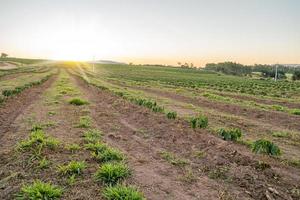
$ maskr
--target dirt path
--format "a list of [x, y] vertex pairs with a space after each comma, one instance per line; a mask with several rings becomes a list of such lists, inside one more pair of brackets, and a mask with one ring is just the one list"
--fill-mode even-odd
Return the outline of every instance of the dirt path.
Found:
[[[275, 189], [279, 195], [273, 194], [274, 199], [290, 199], [292, 189], [299, 187], [298, 183], [300, 179], [300, 171], [296, 169], [285, 167], [266, 157], [253, 155], [249, 150], [245, 148], [232, 143], [225, 142], [211, 135], [205, 131], [195, 131], [189, 128], [188, 124], [179, 120], [167, 120], [165, 116], [160, 114], [155, 114], [144, 108], [133, 105], [120, 98], [109, 93], [87, 85], [80, 80], [77, 80], [77, 84], [92, 103], [91, 113], [98, 127], [106, 133], [106, 140], [113, 145], [123, 150], [129, 157], [129, 162], [136, 173], [132, 181], [141, 187], [146, 195], [149, 199], [222, 199], [231, 197], [235, 199], [266, 199], [266, 194]], [[178, 156], [187, 160], [188, 164], [183, 167], [174, 166], [163, 159], [160, 155], [162, 151], [166, 151]], [[262, 160], [267, 163], [273, 167], [263, 170], [259, 170], [259, 164], [258, 160]], [[189, 178], [194, 180], [182, 181], [183, 177], [187, 178], [188, 169], [192, 170]], [[194, 155], [199, 151], [205, 154], [201, 159]], [[273, 177], [280, 177], [280, 181], [279, 179]]]

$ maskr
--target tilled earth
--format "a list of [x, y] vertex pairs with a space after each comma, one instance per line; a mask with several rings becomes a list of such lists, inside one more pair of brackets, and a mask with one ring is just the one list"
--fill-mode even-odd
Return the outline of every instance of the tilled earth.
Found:
[[[155, 200], [166, 199], [264, 199], [299, 199], [300, 179], [300, 170], [283, 165], [275, 159], [266, 156], [254, 155], [246, 147], [230, 142], [226, 142], [204, 130], [195, 130], [190, 128], [188, 123], [180, 119], [172, 120], [167, 119], [164, 114], [154, 113], [143, 107], [136, 106], [125, 100], [110, 93], [88, 85], [79, 78], [70, 74], [69, 82], [81, 92], [81, 96], [89, 101], [89, 105], [82, 107], [75, 107], [67, 103], [68, 95], [63, 96], [56, 102], [51, 102], [48, 98], [55, 98], [51, 91], [59, 79], [55, 76], [39, 86], [34, 87], [11, 99], [0, 108], [0, 140], [1, 144], [0, 155], [0, 199], [13, 199], [23, 185], [37, 179], [54, 182], [59, 185], [63, 185], [65, 190], [63, 199], [102, 199], [101, 194], [102, 185], [94, 182], [92, 176], [98, 165], [91, 157], [88, 151], [82, 150], [75, 154], [70, 153], [63, 148], [53, 151], [46, 151], [45, 155], [52, 163], [50, 168], [43, 170], [35, 168], [34, 161], [28, 163], [28, 155], [16, 152], [15, 147], [17, 142], [27, 137], [31, 127], [30, 121], [35, 120], [49, 124], [45, 132], [66, 144], [76, 143], [83, 145], [82, 134], [83, 130], [75, 127], [80, 116], [88, 114], [92, 119], [93, 128], [97, 128], [103, 132], [105, 141], [112, 146], [118, 148], [127, 156], [129, 166], [133, 171], [133, 175], [127, 182], [136, 186], [144, 193], [146, 198]], [[75, 184], [70, 186], [56, 173], [56, 165], [65, 163], [73, 159], [82, 160], [88, 162], [88, 168]], [[185, 161], [179, 164], [165, 160], [162, 155], [167, 152], [174, 156], [177, 161]], [[57, 114], [49, 115], [50, 110]]]

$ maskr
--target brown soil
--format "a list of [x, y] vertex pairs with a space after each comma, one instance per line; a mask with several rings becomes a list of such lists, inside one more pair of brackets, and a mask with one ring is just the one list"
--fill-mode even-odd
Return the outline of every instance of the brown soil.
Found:
[[[192, 130], [186, 122], [179, 120], [168, 120], [164, 115], [151, 112], [147, 109], [133, 105], [122, 99], [111, 94], [106, 91], [101, 91], [78, 80], [78, 83], [89, 99], [92, 102], [91, 113], [98, 127], [106, 133], [106, 140], [111, 144], [121, 149], [128, 155], [130, 164], [134, 171], [134, 177], [132, 181], [141, 187], [143, 191], [149, 199], [219, 199], [221, 194], [228, 194], [237, 199], [266, 199], [266, 194], [272, 193], [273, 188], [280, 194], [269, 194], [275, 199], [290, 199], [291, 193], [287, 191], [300, 186], [296, 184], [300, 179], [300, 170], [283, 166], [279, 164], [274, 160], [261, 156], [254, 156], [246, 148], [220, 139], [211, 135], [206, 130]], [[175, 166], [163, 160], [160, 155], [160, 151], [169, 151], [181, 158], [187, 159], [189, 163], [186, 167], [181, 167]], [[179, 180], [186, 174], [187, 168], [191, 169], [195, 180], [187, 182]], [[273, 167], [263, 170], [257, 169], [259, 165], [257, 160], [263, 160], [268, 163]], [[226, 171], [224, 177], [214, 179], [208, 178], [223, 169]], [[195, 158], [195, 152], [200, 150], [205, 152], [204, 158]]]

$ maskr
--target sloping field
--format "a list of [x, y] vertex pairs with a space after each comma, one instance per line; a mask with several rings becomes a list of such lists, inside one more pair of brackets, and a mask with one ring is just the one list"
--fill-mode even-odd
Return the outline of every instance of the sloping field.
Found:
[[[97, 65], [94, 70], [86, 63], [59, 63], [50, 69], [51, 76], [44, 81], [27, 88], [6, 100], [0, 107], [0, 158], [0, 199], [28, 198], [32, 188], [49, 183], [48, 192], [61, 199], [117, 199], [115, 195], [124, 195], [124, 199], [196, 199], [300, 199], [300, 164], [299, 123], [300, 117], [296, 114], [299, 107], [299, 82], [274, 82], [263, 80], [256, 80], [227, 76], [193, 70], [159, 67], [104, 65]], [[251, 152], [256, 140], [263, 139], [273, 142], [279, 147], [281, 154], [277, 155], [263, 154]], [[241, 137], [236, 140], [225, 140], [220, 133], [220, 128], [227, 129], [241, 130]], [[2, 80], [14, 87], [17, 81], [26, 82], [28, 73]], [[201, 114], [201, 126], [193, 127], [190, 121]], [[202, 123], [207, 116], [208, 124]]]

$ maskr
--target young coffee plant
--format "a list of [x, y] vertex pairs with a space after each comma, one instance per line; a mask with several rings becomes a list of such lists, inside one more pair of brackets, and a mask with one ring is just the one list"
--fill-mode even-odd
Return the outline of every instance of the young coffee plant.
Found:
[[205, 116], [197, 116], [199, 117], [195, 117], [191, 118], [190, 123], [191, 123], [191, 127], [194, 128], [206, 128], [208, 125], [208, 118]]
[[54, 185], [50, 183], [46, 183], [39, 180], [35, 180], [33, 184], [23, 186], [21, 189], [21, 192], [18, 194], [16, 199], [23, 200], [31, 199], [32, 200], [53, 200], [58, 199], [62, 196], [63, 192], [63, 189], [58, 186]]
[[252, 146], [252, 151], [256, 153], [267, 154], [273, 156], [277, 156], [281, 154], [280, 148], [275, 144], [274, 143], [264, 139], [260, 139], [260, 140], [255, 141]]
[[168, 119], [176, 119], [177, 115], [177, 113], [175, 112], [168, 112], [166, 115]]
[[109, 185], [113, 185], [117, 183], [118, 183], [126, 178], [130, 175], [130, 171], [128, 167], [128, 166], [123, 163], [106, 163], [102, 165], [101, 165], [99, 169], [96, 172], [94, 176], [95, 176], [95, 179]]
[[240, 129], [235, 128], [229, 129], [224, 129], [222, 128], [218, 130], [218, 134], [225, 140], [230, 141], [237, 141], [242, 135], [242, 133]]
[[142, 193], [140, 192], [135, 188], [131, 186], [115, 185], [117, 186], [109, 186], [104, 189], [103, 194], [104, 198], [108, 200], [145, 200], [145, 199]]

